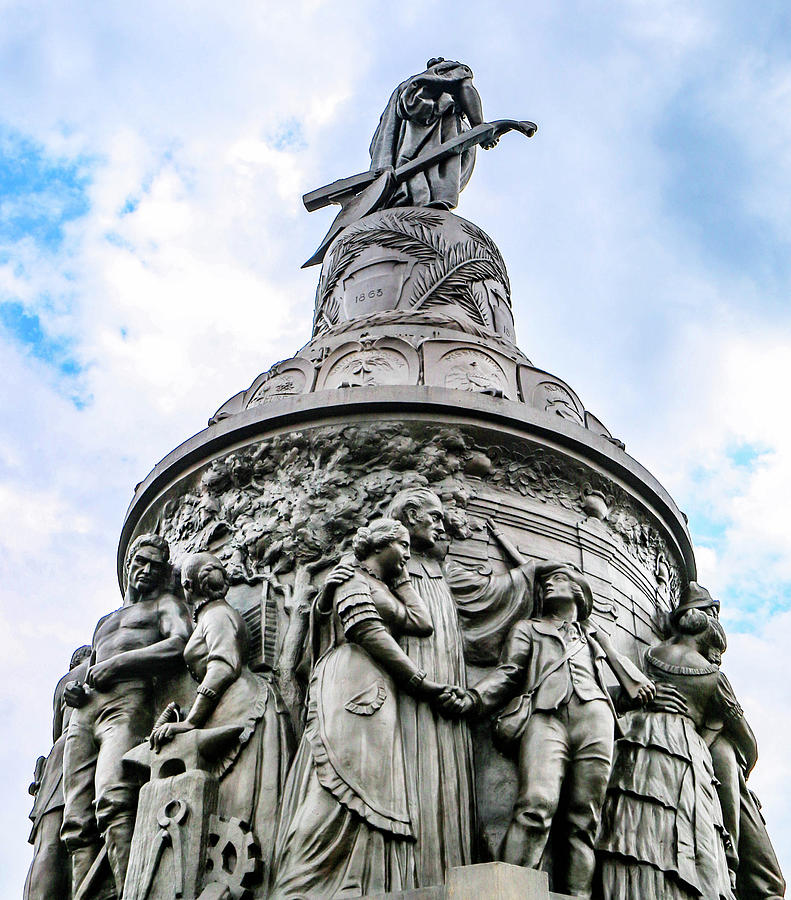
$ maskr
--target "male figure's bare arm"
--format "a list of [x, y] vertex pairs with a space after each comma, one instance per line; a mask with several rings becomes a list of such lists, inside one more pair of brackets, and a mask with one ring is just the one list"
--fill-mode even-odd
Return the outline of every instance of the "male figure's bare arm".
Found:
[[162, 639], [156, 643], [144, 649], [142, 655], [146, 657], [148, 666], [165, 667], [182, 659], [184, 649], [192, 631], [192, 624], [189, 612], [185, 604], [181, 600], [170, 594], [160, 596], [158, 603], [158, 615], [159, 629]]
[[102, 624], [109, 616], [105, 616], [100, 620], [95, 629], [91, 645], [91, 653], [88, 659], [84, 661], [74, 671], [72, 680], [67, 681], [63, 693], [64, 704], [74, 709], [85, 705], [88, 699], [86, 685], [89, 672], [96, 660], [96, 649], [97, 635]]
[[92, 658], [97, 657], [97, 648], [100, 648], [110, 635], [116, 631], [118, 626], [115, 617], [120, 613], [122, 608], [120, 608], [110, 613], [106, 614], [100, 618], [96, 625], [92, 639]]

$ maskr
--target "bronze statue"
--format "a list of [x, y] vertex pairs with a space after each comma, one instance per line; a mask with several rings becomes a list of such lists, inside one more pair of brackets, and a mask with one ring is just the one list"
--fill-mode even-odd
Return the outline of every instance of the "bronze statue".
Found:
[[60, 679], [54, 692], [53, 745], [46, 759], [40, 756], [30, 792], [36, 798], [30, 815], [33, 825], [29, 840], [34, 846], [34, 854], [24, 889], [24, 900], [50, 900], [55, 897], [70, 898], [69, 857], [60, 835], [63, 818], [63, 759], [67, 728], [72, 710], [64, 701], [64, 691], [67, 683], [85, 676], [92, 647], [85, 645], [76, 649], [71, 657], [69, 672]]
[[184, 659], [191, 674], [199, 682], [195, 701], [184, 719], [159, 725], [151, 734], [150, 743], [156, 751], [176, 735], [199, 729], [233, 725], [243, 726], [238, 738], [218, 762], [213, 772], [219, 779], [218, 814], [226, 819], [237, 818], [247, 823], [260, 843], [265, 872], [269, 870], [274, 840], [274, 831], [286, 773], [294, 749], [289, 717], [270, 676], [252, 672], [247, 665], [248, 641], [244, 619], [225, 600], [229, 585], [228, 575], [221, 562], [213, 554], [202, 552], [188, 556], [182, 566], [181, 581], [186, 595], [193, 608], [195, 627], [184, 650]]
[[701, 733], [709, 746], [725, 828], [731, 838], [725, 852], [736, 875], [736, 892], [739, 900], [778, 900], [785, 896], [785, 882], [761, 812], [761, 803], [748, 786], [747, 780], [757, 760], [758, 751], [757, 742], [725, 674], [720, 671], [717, 690]]
[[320, 595], [312, 611], [311, 642], [314, 665], [310, 683], [304, 733], [288, 778], [278, 831], [271, 897], [278, 898], [357, 896], [404, 890], [415, 887], [415, 834], [410, 800], [408, 770], [419, 762], [405, 753], [399, 723], [404, 697], [414, 697], [419, 704], [437, 703], [448, 687], [434, 681], [406, 655], [395, 638], [407, 635], [429, 637], [433, 631], [426, 606], [412, 587], [406, 566], [410, 553], [409, 533], [393, 519], [380, 519], [357, 531], [354, 542], [353, 576]]
[[102, 838], [119, 895], [123, 889], [137, 804], [137, 784], [122, 765], [122, 757], [148, 735], [153, 721], [152, 677], [176, 670], [182, 663], [182, 656], [191, 628], [185, 603], [167, 590], [169, 551], [167, 541], [151, 533], [140, 536], [130, 548], [127, 558], [128, 585], [122, 607], [100, 619], [94, 634], [89, 667], [84, 681], [73, 681], [64, 689], [65, 702], [73, 708], [64, 754], [64, 783], [65, 805], [62, 837], [71, 855], [73, 889], [75, 894], [100, 852]]
[[[454, 517], [434, 492], [421, 486], [400, 490], [388, 505], [387, 515], [403, 523], [410, 535], [411, 555], [407, 565], [412, 585], [427, 609], [433, 629], [431, 636], [405, 635], [399, 640], [403, 650], [432, 680], [452, 684], [461, 694], [466, 683], [466, 661], [491, 664], [510, 624], [532, 607], [534, 563], [513, 555], [518, 553], [498, 531], [498, 539], [512, 549], [511, 570], [499, 576], [482, 568], [470, 569], [445, 560], [449, 547], [445, 523]], [[417, 886], [424, 887], [443, 883], [449, 869], [470, 864], [478, 860], [474, 768], [471, 736], [467, 723], [436, 708], [402, 696], [400, 722], [406, 758], [417, 760], [419, 765], [407, 769], [416, 840], [415, 853]], [[340, 582], [354, 574], [341, 563], [328, 579]]]
[[671, 614], [671, 637], [645, 651], [645, 671], [657, 684], [656, 698], [649, 707], [627, 713], [617, 748], [598, 842], [602, 900], [631, 900], [638, 895], [643, 900], [733, 900], [736, 879], [734, 855], [723, 822], [711, 754], [700, 732], [718, 702], [719, 664], [710, 660], [712, 647], [721, 652], [725, 646], [724, 633], [717, 619], [718, 605], [705, 590], [691, 582], [686, 598]]
[[313, 211], [331, 204], [340, 204], [342, 209], [317, 250], [303, 267], [320, 263], [333, 240], [344, 228], [376, 210], [400, 206], [414, 206], [449, 210], [457, 207], [459, 194], [469, 180], [474, 164], [476, 146], [492, 149], [504, 133], [515, 130], [531, 138], [538, 129], [534, 122], [505, 119], [488, 123], [484, 121], [480, 97], [472, 82], [473, 74], [470, 68], [462, 63], [435, 58], [428, 61], [426, 70], [403, 81], [393, 93], [381, 117], [370, 147], [371, 166], [368, 172], [344, 178], [305, 194], [303, 199], [306, 209]]
[[[785, 882], [775, 853], [768, 835], [758, 799], [746, 783], [756, 763], [758, 754], [757, 741], [727, 677], [720, 670], [717, 687], [700, 731], [710, 750], [724, 824], [730, 840], [725, 847], [730, 869], [736, 873], [736, 893], [740, 900], [780, 900], [785, 894]], [[727, 643], [725, 634], [719, 624], [711, 622], [706, 655], [710, 662], [720, 665]], [[690, 582], [688, 601], [694, 600], [709, 606], [704, 608], [718, 609], [719, 603], [701, 586]]]
[[[40, 780], [28, 897], [69, 892], [56, 882], [60, 845], [66, 846], [77, 900], [171, 900], [247, 900], [379, 896], [549, 897], [549, 890], [607, 900], [778, 900], [785, 887], [747, 778], [756, 756], [755, 740], [719, 663], [725, 640], [707, 594], [695, 585], [673, 619], [673, 639], [652, 648], [643, 673], [609, 643], [610, 627], [626, 648], [648, 647], [696, 568], [686, 516], [563, 380], [535, 366], [515, 344], [511, 285], [502, 253], [487, 232], [453, 213], [477, 160], [510, 130], [532, 138], [533, 122], [485, 118], [473, 71], [461, 62], [435, 58], [392, 91], [370, 145], [370, 167], [303, 195], [309, 212], [334, 204], [341, 210], [308, 264], [321, 263], [312, 340], [224, 403], [204, 430], [167, 455], [135, 489], [118, 545], [124, 605], [98, 622], [87, 670], [61, 691], [73, 712], [64, 746], [64, 813], [57, 811], [57, 745]], [[594, 851], [603, 815], [599, 883]], [[184, 563], [176, 586], [170, 553]]]
[[[473, 71], [465, 64], [440, 58], [429, 59], [424, 71], [407, 79], [395, 89], [381, 117], [370, 147], [371, 169], [377, 171], [390, 167], [396, 169], [484, 122], [481, 99], [473, 83]], [[450, 210], [458, 205], [459, 194], [469, 180], [475, 163], [475, 145], [459, 154], [428, 167], [400, 183], [389, 199], [389, 206], [419, 206]], [[496, 145], [498, 138], [483, 142], [484, 149], [490, 149]]]
[[653, 697], [653, 685], [625, 658], [621, 656], [589, 621], [593, 603], [590, 585], [580, 571], [569, 563], [550, 562], [536, 566], [533, 617], [517, 621], [506, 638], [499, 665], [468, 691], [445, 703], [447, 712], [464, 715], [500, 712], [495, 728], [502, 743], [518, 744], [519, 788], [511, 822], [500, 855], [505, 862], [538, 869], [544, 857], [553, 824], [559, 829], [561, 852], [553, 864], [554, 890], [589, 899], [595, 866], [594, 843], [611, 767], [616, 714], [604, 676], [603, 665], [606, 660], [624, 689], [635, 702], [642, 703]]

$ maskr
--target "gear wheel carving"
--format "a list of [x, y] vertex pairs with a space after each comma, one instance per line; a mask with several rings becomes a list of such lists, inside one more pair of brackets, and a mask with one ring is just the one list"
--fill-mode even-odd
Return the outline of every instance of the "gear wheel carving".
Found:
[[212, 814], [209, 825], [208, 844], [205, 871], [205, 884], [218, 883], [225, 885], [229, 890], [233, 900], [251, 900], [253, 887], [260, 882], [263, 868], [260, 846], [247, 823], [236, 817], [226, 819]]

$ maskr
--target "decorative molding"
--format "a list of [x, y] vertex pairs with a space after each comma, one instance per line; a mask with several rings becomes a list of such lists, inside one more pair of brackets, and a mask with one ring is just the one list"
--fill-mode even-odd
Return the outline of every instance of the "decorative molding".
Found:
[[[263, 440], [221, 457], [185, 480], [160, 511], [155, 529], [170, 541], [175, 556], [194, 550], [211, 549], [221, 556], [235, 582], [258, 580], [275, 566], [287, 571], [296, 565], [331, 560], [347, 549], [354, 530], [382, 512], [395, 492], [408, 485], [427, 484], [439, 493], [458, 520], [453, 529], [460, 536], [468, 528], [464, 508], [481, 483], [570, 511], [589, 521], [593, 515], [601, 532], [619, 544], [644, 570], [647, 579], [672, 600], [679, 596], [683, 565], [652, 519], [627, 491], [584, 463], [514, 436], [492, 444], [475, 426], [444, 426], [424, 423], [383, 422], [378, 424], [325, 426], [293, 432]], [[591, 497], [607, 499], [592, 508]]]
[[267, 372], [259, 376], [253, 383], [246, 393], [245, 408], [272, 402], [282, 398], [309, 392], [313, 387], [315, 376], [315, 366], [309, 361], [298, 356], [278, 363]]
[[317, 382], [317, 391], [345, 387], [403, 384], [417, 384], [419, 374], [419, 357], [414, 348], [407, 342], [398, 338], [382, 338], [348, 342], [328, 355], [320, 369]]
[[516, 365], [514, 361], [494, 350], [484, 349], [476, 345], [458, 341], [428, 340], [422, 344], [424, 371], [424, 383], [471, 392], [484, 393], [513, 400], [517, 400]]

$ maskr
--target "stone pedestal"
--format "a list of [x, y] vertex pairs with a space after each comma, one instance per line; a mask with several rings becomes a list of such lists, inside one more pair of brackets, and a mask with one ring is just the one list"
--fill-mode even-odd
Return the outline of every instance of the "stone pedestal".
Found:
[[545, 873], [499, 862], [450, 869], [445, 885], [377, 896], [383, 900], [567, 900], [567, 896], [551, 892], [548, 886], [548, 877]]
[[216, 815], [218, 798], [218, 778], [210, 771], [216, 758], [238, 739], [242, 727], [227, 726], [194, 730], [177, 736], [157, 752], [144, 743], [128, 752], [124, 758], [126, 763], [150, 774], [151, 780], [141, 788], [134, 834], [124, 891], [124, 900], [169, 900], [174, 897], [195, 898], [202, 900], [248, 900], [261, 879], [260, 852], [246, 825], [236, 820], [225, 820]]
[[217, 803], [217, 782], [205, 772], [193, 771], [179, 775], [150, 782], [141, 788], [138, 814], [124, 894], [128, 900], [169, 900], [174, 896], [197, 897], [202, 879], [202, 861], [206, 854], [209, 823]]

